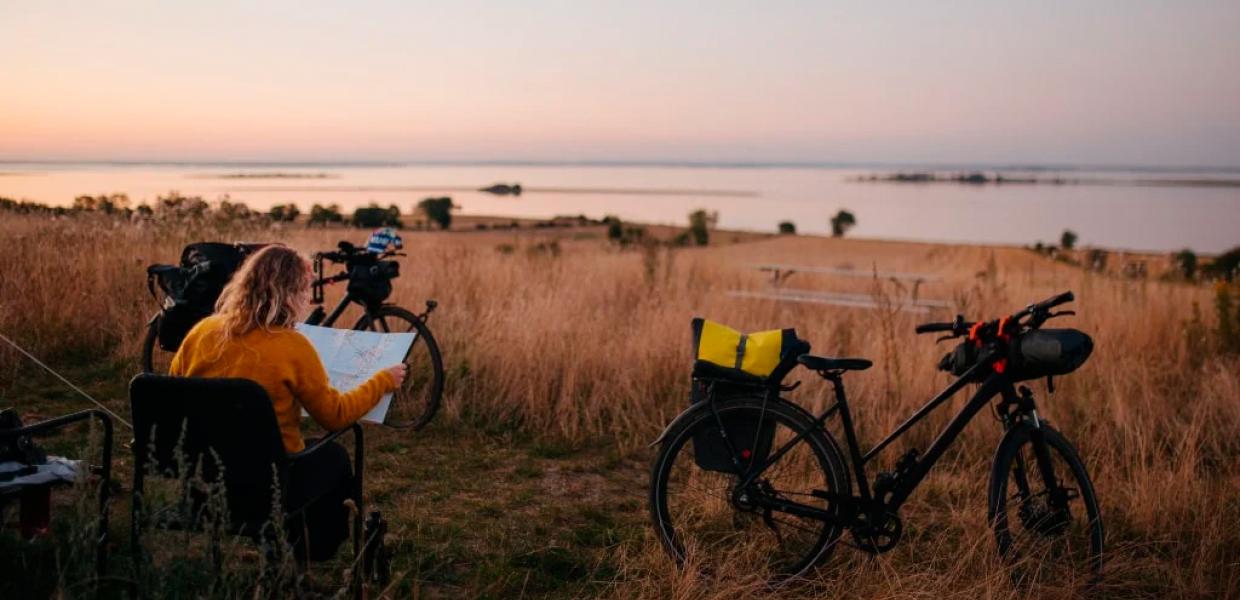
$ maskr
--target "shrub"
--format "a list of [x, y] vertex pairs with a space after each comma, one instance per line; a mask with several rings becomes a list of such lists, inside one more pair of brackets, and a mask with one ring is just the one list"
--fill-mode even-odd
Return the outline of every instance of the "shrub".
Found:
[[274, 205], [267, 213], [270, 219], [274, 222], [290, 222], [295, 221], [300, 214], [300, 211], [296, 204], [291, 204], [284, 205]]
[[1202, 271], [1213, 278], [1221, 279], [1228, 282], [1232, 282], [1240, 271], [1240, 245], [1214, 258]]
[[1089, 250], [1086, 263], [1088, 268], [1092, 270], [1101, 272], [1106, 270], [1106, 265], [1108, 257], [1108, 253], [1104, 250], [1096, 248]]
[[316, 203], [312, 207], [309, 214], [308, 225], [312, 226], [317, 224], [325, 226], [329, 224], [343, 222], [343, 218], [338, 205], [334, 204], [325, 207]]
[[781, 234], [796, 235], [796, 227], [794, 223], [790, 221], [781, 221], [778, 226], [778, 232]]
[[1173, 261], [1176, 269], [1184, 279], [1191, 280], [1195, 278], [1198, 266], [1198, 258], [1192, 250], [1186, 248], [1173, 255]]
[[352, 215], [351, 224], [356, 227], [366, 228], [389, 227], [402, 227], [399, 208], [394, 205], [387, 208], [380, 207], [373, 203], [368, 206], [357, 208]]

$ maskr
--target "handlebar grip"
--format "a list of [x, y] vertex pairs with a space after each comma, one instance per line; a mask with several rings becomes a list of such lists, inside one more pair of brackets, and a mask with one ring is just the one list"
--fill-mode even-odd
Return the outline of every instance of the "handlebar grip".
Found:
[[1074, 294], [1070, 290], [1047, 299], [1035, 305], [1033, 310], [1040, 311], [1045, 311], [1059, 305], [1071, 302], [1074, 300]]
[[948, 322], [933, 322], [931, 323], [925, 323], [916, 326], [915, 331], [918, 334], [941, 332], [953, 332], [956, 324]]

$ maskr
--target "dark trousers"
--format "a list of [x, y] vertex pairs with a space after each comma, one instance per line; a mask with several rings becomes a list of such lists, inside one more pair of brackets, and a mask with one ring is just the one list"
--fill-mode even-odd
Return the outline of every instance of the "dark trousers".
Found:
[[[343, 502], [352, 496], [354, 481], [349, 455], [344, 448], [332, 441], [309, 455], [291, 463], [288, 478], [289, 508], [292, 517], [289, 522], [289, 540], [298, 559], [317, 561], [328, 560], [335, 555], [340, 544], [348, 537], [350, 512]], [[312, 445], [316, 440], [307, 440], [307, 446]]]

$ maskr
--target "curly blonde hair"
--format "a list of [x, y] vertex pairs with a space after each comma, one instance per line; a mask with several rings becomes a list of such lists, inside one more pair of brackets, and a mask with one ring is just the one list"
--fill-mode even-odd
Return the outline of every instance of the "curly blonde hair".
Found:
[[216, 304], [216, 312], [223, 321], [223, 334], [225, 339], [236, 338], [259, 328], [268, 330], [293, 326], [308, 304], [311, 281], [311, 270], [309, 262], [294, 250], [281, 245], [273, 245], [264, 248], [246, 260], [224, 288]]

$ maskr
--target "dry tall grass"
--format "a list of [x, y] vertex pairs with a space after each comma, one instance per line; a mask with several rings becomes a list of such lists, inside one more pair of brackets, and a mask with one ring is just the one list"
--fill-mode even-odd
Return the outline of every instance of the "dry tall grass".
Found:
[[[1212, 293], [1201, 287], [1099, 276], [1016, 249], [788, 237], [712, 248], [617, 251], [600, 238], [561, 231], [556, 253], [528, 233], [413, 233], [392, 301], [415, 309], [428, 297], [441, 303], [431, 322], [445, 356], [448, 381], [443, 418], [486, 424], [507, 423], [538, 435], [583, 440], [610, 438], [637, 454], [687, 403], [690, 317], [701, 314], [746, 330], [794, 325], [819, 353], [874, 358], [877, 368], [846, 378], [864, 445], [878, 440], [949, 380], [933, 368], [945, 348], [913, 335], [914, 323], [949, 314], [923, 315], [729, 298], [724, 291], [765, 288], [768, 278], [748, 265], [775, 262], [931, 273], [942, 278], [919, 288], [920, 297], [951, 300], [967, 316], [994, 317], [1067, 288], [1076, 292], [1078, 317], [1062, 322], [1088, 331], [1098, 344], [1093, 358], [1079, 373], [1060, 379], [1053, 399], [1035, 385], [1043, 412], [1079, 448], [1090, 468], [1101, 499], [1109, 546], [1104, 590], [1123, 596], [1217, 597], [1238, 594], [1240, 576], [1240, 364], [1235, 357], [1206, 356], [1186, 343], [1185, 328], [1196, 302], [1208, 316]], [[0, 330], [61, 366], [113, 363], [136, 365], [144, 323], [156, 307], [145, 291], [145, 264], [174, 261], [182, 245], [201, 236], [190, 231], [163, 231], [83, 217], [62, 220], [2, 215], [0, 239]], [[819, 584], [781, 595], [861, 597], [1009, 597], [1015, 595], [998, 566], [985, 520], [985, 483], [999, 431], [982, 415], [965, 433], [904, 510], [906, 540], [896, 551], [872, 561], [843, 550], [822, 570]], [[613, 588], [617, 597], [713, 598], [758, 591], [749, 580], [706, 583], [677, 573], [651, 537], [618, 548], [624, 567]], [[281, 240], [304, 252], [329, 248], [341, 237], [361, 238], [357, 231], [289, 229], [231, 233], [224, 239]], [[882, 299], [909, 292], [892, 281], [800, 275], [790, 278], [788, 287], [869, 292]], [[912, 432], [907, 442], [924, 449], [962, 400], [957, 399]], [[825, 388], [810, 375], [793, 373], [807, 384], [790, 396], [810, 408], [821, 406]], [[28, 369], [8, 348], [0, 348], [0, 391]], [[499, 244], [513, 244], [515, 252], [496, 251]]]

